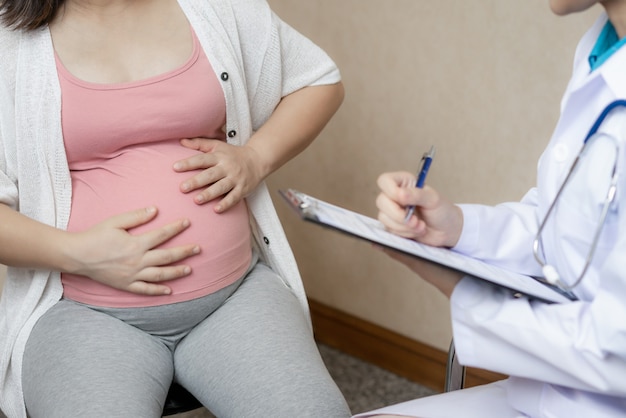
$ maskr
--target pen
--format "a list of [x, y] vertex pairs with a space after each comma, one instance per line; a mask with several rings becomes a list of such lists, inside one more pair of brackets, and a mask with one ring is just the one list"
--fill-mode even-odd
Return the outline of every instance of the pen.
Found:
[[[433, 159], [435, 154], [435, 147], [431, 146], [430, 150], [423, 154], [421, 161], [421, 166], [417, 174], [417, 179], [415, 187], [419, 188], [423, 188], [425, 181]], [[409, 206], [404, 220], [405, 224], [409, 220], [414, 213], [415, 209], [415, 206]]]

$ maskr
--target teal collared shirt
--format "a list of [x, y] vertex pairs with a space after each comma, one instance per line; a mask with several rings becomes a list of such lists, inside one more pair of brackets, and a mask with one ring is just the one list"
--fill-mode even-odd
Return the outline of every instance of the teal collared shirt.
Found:
[[626, 42], [626, 38], [620, 39], [614, 27], [610, 21], [607, 21], [598, 38], [588, 58], [588, 61], [590, 65], [591, 71], [593, 71], [604, 63], [612, 54], [623, 46]]

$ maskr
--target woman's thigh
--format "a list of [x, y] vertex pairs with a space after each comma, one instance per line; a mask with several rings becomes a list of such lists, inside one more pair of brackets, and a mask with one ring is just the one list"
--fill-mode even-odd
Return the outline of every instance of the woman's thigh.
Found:
[[321, 358], [305, 315], [297, 299], [276, 274], [264, 264], [259, 263], [244, 281], [240, 287], [223, 305], [185, 337], [178, 346], [174, 354], [176, 379], [220, 418], [234, 417], [241, 418], [266, 416], [275, 418], [288, 417], [322, 417], [326, 418], [349, 417], [350, 413], [344, 398], [329, 374]]
[[25, 402], [30, 416], [34, 418], [75, 417], [160, 417], [165, 397], [173, 376], [173, 363], [171, 353], [163, 343], [143, 332], [115, 318], [70, 301], [61, 300], [36, 323], [27, 343], [23, 361], [23, 383]]

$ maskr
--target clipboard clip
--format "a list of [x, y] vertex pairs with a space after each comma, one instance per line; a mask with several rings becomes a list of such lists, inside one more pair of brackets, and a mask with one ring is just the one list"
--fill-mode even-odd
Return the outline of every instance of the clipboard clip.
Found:
[[317, 207], [317, 203], [308, 196], [296, 190], [292, 189], [285, 190], [281, 190], [280, 193], [292, 206], [300, 211], [303, 216], [307, 217], [315, 217], [315, 211]]

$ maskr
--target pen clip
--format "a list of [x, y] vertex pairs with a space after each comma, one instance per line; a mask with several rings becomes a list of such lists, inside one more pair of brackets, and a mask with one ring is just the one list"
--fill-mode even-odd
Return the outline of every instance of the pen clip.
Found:
[[434, 158], [436, 151], [436, 150], [435, 146], [431, 146], [430, 150], [429, 151], [424, 153], [422, 159], [423, 160], [427, 158]]

